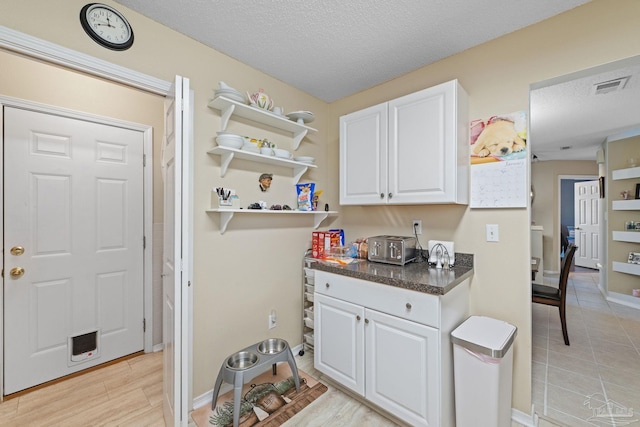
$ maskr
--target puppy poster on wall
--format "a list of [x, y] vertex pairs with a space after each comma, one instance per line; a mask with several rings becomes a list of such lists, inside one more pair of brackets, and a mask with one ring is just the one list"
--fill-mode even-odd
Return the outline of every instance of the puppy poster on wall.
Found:
[[503, 208], [526, 207], [529, 194], [527, 187], [527, 122], [525, 110], [514, 113], [491, 117], [487, 119], [475, 120], [470, 123], [470, 140], [471, 146], [470, 153], [470, 208]]

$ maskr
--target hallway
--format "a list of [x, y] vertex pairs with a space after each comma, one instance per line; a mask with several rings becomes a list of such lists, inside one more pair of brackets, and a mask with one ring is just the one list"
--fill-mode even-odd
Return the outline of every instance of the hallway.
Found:
[[[564, 345], [558, 312], [558, 308], [537, 304], [532, 305], [533, 334], [532, 339], [532, 398], [537, 415], [559, 421], [569, 426], [618, 425], [640, 419], [637, 412], [630, 417], [618, 415], [617, 420], [596, 416], [595, 408], [608, 404], [625, 413], [629, 413], [640, 408], [640, 311], [635, 309], [606, 301], [597, 287], [598, 273], [578, 267], [569, 277], [567, 292], [567, 318], [570, 346]], [[544, 278], [548, 285], [557, 284], [557, 277]]]

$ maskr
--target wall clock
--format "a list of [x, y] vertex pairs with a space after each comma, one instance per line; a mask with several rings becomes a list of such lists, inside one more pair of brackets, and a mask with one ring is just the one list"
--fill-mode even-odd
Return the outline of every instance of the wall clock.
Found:
[[134, 36], [132, 28], [126, 18], [117, 10], [109, 6], [98, 3], [91, 3], [86, 5], [81, 9], [80, 16], [80, 21], [83, 28], [88, 35], [97, 43], [107, 48], [114, 50], [125, 50], [131, 47], [134, 40]]

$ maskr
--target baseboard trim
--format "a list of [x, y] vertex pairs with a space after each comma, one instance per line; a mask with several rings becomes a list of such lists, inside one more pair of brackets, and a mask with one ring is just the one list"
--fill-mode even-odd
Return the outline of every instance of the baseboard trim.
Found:
[[535, 414], [534, 405], [532, 405], [531, 410], [531, 415], [518, 410], [512, 408], [512, 420], [526, 427], [536, 427], [538, 424], [538, 416]]
[[616, 303], [622, 305], [639, 310], [640, 310], [640, 298], [629, 295], [612, 292], [608, 292], [605, 296], [606, 300], [610, 302]]

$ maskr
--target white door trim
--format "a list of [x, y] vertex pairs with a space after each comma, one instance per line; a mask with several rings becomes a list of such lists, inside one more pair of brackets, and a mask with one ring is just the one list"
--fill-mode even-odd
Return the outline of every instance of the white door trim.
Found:
[[[143, 151], [149, 166], [143, 169], [144, 187], [144, 216], [143, 231], [146, 241], [146, 246], [144, 250], [144, 281], [143, 285], [144, 295], [143, 315], [147, 322], [144, 334], [144, 352], [151, 352], [153, 348], [153, 275], [152, 263], [153, 221], [153, 164], [153, 130], [150, 126], [72, 110], [64, 108], [6, 96], [0, 95], [0, 109], [5, 106], [9, 106], [38, 112], [87, 121], [139, 131], [143, 133]], [[4, 317], [3, 302], [4, 293], [0, 291], [0, 344], [0, 380], [0, 397], [4, 394], [3, 384], [4, 360], [2, 356], [4, 352], [4, 330], [2, 321]], [[4, 221], [4, 210], [0, 199], [0, 221]], [[0, 176], [4, 175], [3, 171], [4, 163], [0, 157]], [[4, 143], [3, 138], [0, 133], [0, 148]], [[0, 228], [0, 237], [3, 241], [2, 231]], [[0, 118], [4, 115], [0, 112]]]
[[172, 83], [131, 70], [126, 68], [64, 47], [0, 25], [0, 47], [6, 50], [20, 53], [29, 57], [35, 58], [71, 69], [81, 71], [90, 75], [101, 77], [143, 90], [165, 96]]
[[[555, 235], [558, 238], [557, 243], [558, 243], [557, 247], [559, 247], [560, 238], [561, 232], [561, 226], [560, 222], [562, 205], [561, 193], [562, 185], [562, 180], [598, 180], [598, 176], [590, 175], [558, 175], [557, 186], [557, 210], [556, 217], [553, 221], [557, 221], [556, 226]], [[555, 269], [548, 273], [559, 274], [560, 268], [560, 258], [558, 257], [550, 267]]]
[[[66, 68], [81, 71], [89, 75], [101, 77], [111, 81], [122, 83], [135, 88], [164, 96], [168, 94], [172, 82], [163, 80], [87, 55], [0, 25], [0, 49], [17, 53], [46, 62], [60, 65]], [[192, 345], [193, 341], [192, 332], [193, 317], [192, 305], [192, 296], [190, 293], [188, 300], [183, 302], [186, 313], [187, 311], [189, 332], [187, 342], [183, 341], [183, 354], [188, 355], [185, 359], [188, 372], [182, 374], [188, 377], [182, 381], [182, 397], [188, 396], [188, 404], [192, 403]], [[2, 353], [2, 312], [0, 303], [0, 401], [3, 395], [2, 378], [3, 361], [1, 357]], [[183, 266], [190, 281], [193, 276], [193, 264]], [[193, 231], [190, 226], [188, 238], [192, 243]], [[187, 177], [192, 185], [192, 168]], [[147, 351], [147, 340], [145, 336], [145, 351]], [[146, 244], [151, 245], [151, 239]], [[148, 326], [147, 331], [153, 331]], [[2, 121], [0, 113], [0, 125]], [[0, 161], [2, 156], [0, 150]], [[3, 238], [1, 231], [0, 238]], [[2, 180], [0, 175], [0, 185]], [[190, 292], [193, 287], [189, 287]], [[145, 305], [147, 304], [145, 295]], [[186, 424], [186, 419], [182, 421]]]

